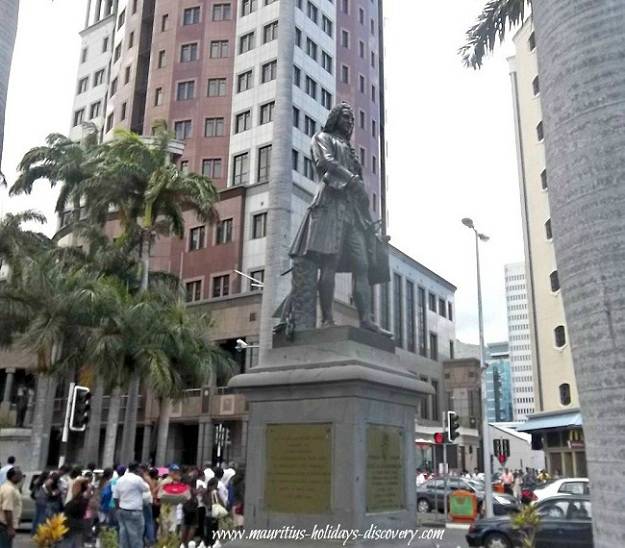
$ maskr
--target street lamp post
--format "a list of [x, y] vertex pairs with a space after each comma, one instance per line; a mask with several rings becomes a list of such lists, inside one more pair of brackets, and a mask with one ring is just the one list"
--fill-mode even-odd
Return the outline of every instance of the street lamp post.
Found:
[[475, 235], [476, 264], [477, 274], [478, 308], [480, 359], [481, 385], [482, 395], [482, 420], [483, 460], [485, 479], [485, 514], [487, 518], [493, 516], [492, 493], [491, 460], [490, 457], [490, 437], [487, 407], [486, 365], [484, 350], [484, 334], [480, 269], [479, 246], [479, 241], [488, 241], [488, 236], [479, 232], [475, 227], [472, 219], [468, 218], [462, 218], [462, 224], [471, 229]]

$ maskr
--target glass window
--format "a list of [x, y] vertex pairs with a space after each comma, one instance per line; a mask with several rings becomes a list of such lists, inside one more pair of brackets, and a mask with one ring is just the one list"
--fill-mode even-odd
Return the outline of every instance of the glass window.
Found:
[[232, 16], [231, 13], [231, 6], [228, 2], [228, 4], [215, 4], [213, 7], [212, 17], [213, 21], [219, 21], [230, 20]]
[[321, 103], [326, 109], [331, 110], [333, 101], [332, 94], [325, 89], [323, 87], [321, 90]]
[[239, 53], [241, 54], [245, 53], [249, 51], [255, 47], [255, 32], [250, 32], [240, 37], [239, 42]]
[[570, 386], [568, 383], [564, 383], [559, 386], [559, 389], [560, 401], [562, 405], [569, 405], [571, 402], [571, 395]]
[[264, 279], [264, 269], [252, 271], [251, 270], [250, 275], [253, 279], [254, 277], [254, 281], [250, 280], [249, 289], [251, 291], [262, 291], [263, 287]]
[[414, 353], [416, 350], [415, 323], [416, 310], [415, 309], [415, 304], [414, 283], [408, 280], [406, 282], [406, 336], [407, 350]]
[[226, 219], [218, 222], [216, 228], [216, 237], [215, 244], [220, 245], [225, 244], [232, 241], [232, 235], [233, 219]]
[[309, 38], [307, 38], [306, 43], [306, 52], [308, 56], [312, 58], [316, 61], [317, 59], [317, 44]]
[[556, 292], [560, 289], [560, 285], [559, 281], [558, 272], [559, 271], [555, 270], [550, 274], [550, 283], [552, 292]]
[[190, 62], [198, 60], [198, 43], [193, 43], [191, 44], [186, 44], [181, 46], [180, 55], [180, 62]]
[[333, 24], [331, 20], [324, 15], [322, 17], [322, 29], [328, 36], [332, 37], [333, 35]]
[[236, 155], [233, 160], [233, 174], [232, 185], [235, 186], [241, 185], [249, 183], [249, 153], [246, 152], [242, 154]]
[[192, 129], [192, 124], [191, 120], [184, 120], [182, 121], [178, 121], [174, 123], [174, 127], [175, 135], [177, 140], [184, 140], [191, 137]]
[[189, 236], [189, 251], [197, 250], [205, 247], [205, 227], [203, 226], [191, 228]]
[[277, 62], [278, 61], [274, 60], [268, 63], [267, 63], [262, 66], [261, 82], [266, 83], [270, 81], [275, 80], [277, 76]]
[[205, 118], [205, 137], [209, 137], [224, 136], [224, 118], [218, 117], [220, 118]]
[[221, 178], [222, 174], [222, 159], [204, 159], [202, 162], [202, 174], [207, 177], [214, 178]]
[[211, 41], [210, 46], [210, 58], [227, 58], [229, 55], [229, 42], [226, 40], [218, 40], [214, 41]]
[[329, 54], [322, 50], [321, 61], [322, 66], [328, 73], [332, 74], [333, 72], [333, 65], [332, 58]]
[[225, 96], [226, 92], [226, 78], [217, 78], [215, 79], [208, 79], [208, 91], [207, 95], [210, 97], [217, 96]]
[[240, 133], [247, 130], [251, 129], [251, 111], [250, 110], [237, 114], [235, 118], [235, 133]]
[[224, 275], [222, 276], [217, 276], [213, 278], [213, 290], [212, 297], [215, 298], [227, 296], [229, 295], [229, 275]]
[[262, 212], [264, 213], [254, 214], [252, 222], [252, 239], [257, 239], [262, 238], [266, 236], [267, 222], [267, 212]]
[[249, 70], [243, 73], [242, 73], [237, 76], [237, 93], [249, 90], [253, 85], [253, 77], [252, 70]]
[[271, 102], [266, 104], [260, 107], [260, 124], [265, 124], [273, 121], [273, 117], [275, 102]]
[[307, 15], [310, 19], [316, 23], [318, 23], [318, 9], [312, 2], [308, 2], [307, 5]]
[[259, 148], [258, 153], [258, 161], [257, 178], [257, 182], [262, 183], [269, 181], [271, 166], [271, 153], [272, 149], [271, 145]]
[[430, 355], [430, 359], [437, 361], [438, 359], [438, 337], [436, 333], [430, 332], [429, 337]]
[[185, 297], [186, 302], [192, 302], [197, 301], [201, 299], [201, 280], [196, 280], [198, 281], [187, 282], [185, 286], [186, 292], [186, 299]]
[[560, 348], [564, 346], [566, 344], [566, 340], [565, 329], [563, 325], [559, 325], [561, 326], [557, 326], [554, 330], [555, 341], [556, 347]]
[[545, 230], [546, 238], [549, 240], [553, 239], [552, 238], [552, 234], [551, 219], [548, 219], [545, 223]]
[[538, 141], [542, 141], [544, 138], [544, 132], [543, 123], [541, 120], [536, 127], [536, 132]]
[[438, 304], [439, 302], [438, 308], [439, 306], [439, 315], [443, 317], [446, 317], [446, 303], [444, 299], [440, 298], [439, 297]]
[[194, 98], [195, 90], [195, 81], [187, 81], [185, 82], [178, 82], [177, 87], [176, 99], [179, 101], [190, 100]]
[[263, 27], [263, 43], [267, 43], [276, 39], [278, 35], [278, 21], [275, 21]]
[[84, 93], [88, 88], [88, 77], [83, 77], [85, 78], [80, 79], [78, 83], [78, 87], [77, 92], [79, 94]]
[[96, 86], [100, 85], [104, 83], [105, 70], [103, 69], [102, 69], [97, 71], [94, 75], [94, 86]]
[[256, 7], [256, 0], [242, 0], [241, 7], [241, 17], [248, 15], [254, 11], [255, 11]]
[[200, 22], [200, 9], [199, 5], [194, 7], [188, 8], [183, 11], [183, 25], [189, 25], [196, 24]]
[[436, 312], [436, 297], [433, 293], [429, 293], [428, 296], [428, 300], [429, 310], [435, 312]]
[[316, 121], [306, 115], [304, 119], [304, 131], [308, 136], [312, 137], [316, 132]]
[[313, 79], [308, 76], [306, 76], [306, 82], [305, 80], [306, 85], [305, 90], [308, 95], [315, 99], [317, 98], [317, 84]]

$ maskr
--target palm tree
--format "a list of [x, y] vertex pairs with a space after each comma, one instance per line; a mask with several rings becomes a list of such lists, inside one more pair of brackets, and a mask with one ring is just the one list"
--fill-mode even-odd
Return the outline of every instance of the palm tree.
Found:
[[[86, 210], [91, 219], [97, 223], [106, 222], [111, 210], [115, 210], [123, 231], [122, 240], [139, 230], [141, 235], [140, 255], [143, 263], [141, 283], [141, 289], [145, 291], [148, 287], [149, 259], [151, 241], [158, 234], [172, 234], [179, 237], [184, 237], [184, 223], [183, 210], [192, 209], [200, 220], [211, 222], [217, 218], [214, 205], [218, 198], [217, 191], [209, 179], [198, 174], [181, 172], [170, 160], [169, 144], [172, 136], [163, 126], [149, 141], [127, 130], [118, 130], [113, 141], [102, 145], [94, 175], [88, 180], [84, 188]], [[129, 388], [121, 455], [122, 460], [132, 460], [136, 435], [139, 377], [136, 373], [132, 378]]]
[[[594, 545], [599, 548], [625, 545], [625, 532], [619, 510], [623, 504], [625, 461], [622, 457], [625, 431], [621, 402], [625, 401], [625, 378], [622, 373], [622, 349], [625, 345], [625, 325], [621, 320], [625, 290], [625, 256], [621, 251], [625, 235], [623, 220], [625, 198], [622, 121], [625, 117], [625, 43], [622, 38], [625, 21], [625, 3], [621, 0], [598, 0], [582, 3], [563, 0], [534, 0], [531, 5], [538, 60], [546, 158], [549, 171], [549, 198], [554, 246], [583, 419], [588, 471], [592, 486]], [[523, 0], [488, 2], [487, 7], [497, 5], [502, 9], [495, 21], [501, 23], [503, 10], [518, 9]], [[493, 43], [481, 41], [491, 50]]]
[[46, 465], [55, 389], [58, 376], [63, 376], [81, 364], [84, 353], [83, 332], [89, 324], [92, 312], [93, 292], [90, 287], [92, 278], [82, 270], [68, 270], [46, 255], [34, 258], [23, 272], [22, 277], [0, 287], [0, 324], [14, 327], [9, 341], [28, 349], [36, 355], [38, 363], [37, 391], [32, 429], [32, 465], [38, 470]]

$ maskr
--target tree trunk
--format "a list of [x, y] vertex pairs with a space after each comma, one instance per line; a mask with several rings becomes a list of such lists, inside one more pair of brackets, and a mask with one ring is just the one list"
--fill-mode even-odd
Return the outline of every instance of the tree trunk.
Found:
[[119, 419], [121, 412], [121, 387], [115, 387], [112, 392], [110, 397], [108, 414], [107, 419], [102, 464], [103, 467], [111, 467], [115, 462], [115, 453]]
[[166, 463], [166, 454], [169, 429], [172, 406], [172, 401], [167, 398], [159, 398], [159, 415], [157, 439], [157, 445], [155, 463], [158, 467]]
[[102, 381], [100, 377], [96, 375], [92, 389], [92, 394], [90, 416], [89, 425], [85, 437], [83, 456], [83, 460], [86, 464], [92, 462], [98, 464], [100, 461], [100, 438], [104, 390]]
[[120, 461], [125, 464], [135, 460], [135, 447], [137, 423], [140, 378], [138, 373], [133, 373], [128, 390], [128, 398], [127, 398], [122, 437], [122, 443], [120, 453]]
[[625, 378], [623, 366], [625, 347], [625, 130], [625, 42], [622, 37], [625, 26], [625, 2], [621, 0], [537, 0], [532, 3], [540, 78], [553, 239], [581, 407], [593, 511], [594, 547], [625, 546], [625, 529], [622, 524], [622, 509], [625, 504]]
[[52, 375], [38, 374], [36, 382], [35, 405], [32, 423], [31, 436], [31, 460], [29, 469], [34, 470], [42, 470], [46, 468], [48, 457], [53, 409], [57, 382]]

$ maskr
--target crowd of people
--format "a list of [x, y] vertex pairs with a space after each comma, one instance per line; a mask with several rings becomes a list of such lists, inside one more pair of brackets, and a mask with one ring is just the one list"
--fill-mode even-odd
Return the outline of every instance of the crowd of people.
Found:
[[[151, 467], [133, 462], [127, 466], [119, 465], [99, 471], [93, 463], [86, 467], [63, 465], [58, 469], [43, 472], [35, 481], [31, 493], [35, 506], [32, 533], [49, 518], [62, 512], [68, 531], [59, 545], [63, 548], [76, 548], [95, 545], [102, 531], [113, 531], [121, 548], [151, 547], [157, 543], [157, 539], [167, 537], [173, 543], [179, 540], [184, 547], [218, 547], [215, 532], [221, 528], [243, 528], [244, 473], [232, 463], [225, 467], [205, 463], [204, 468], [182, 467], [175, 464], [160, 468]], [[20, 520], [22, 502], [19, 487], [22, 475], [12, 456], [6, 466], [0, 469], [0, 548], [10, 547]]]

